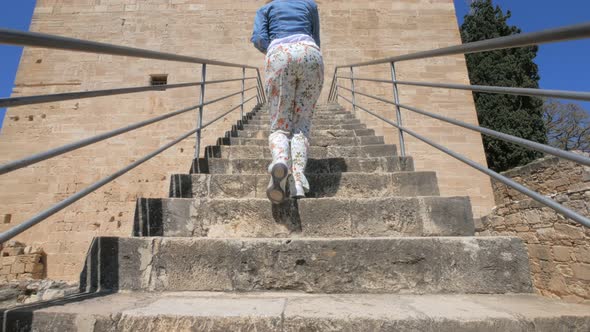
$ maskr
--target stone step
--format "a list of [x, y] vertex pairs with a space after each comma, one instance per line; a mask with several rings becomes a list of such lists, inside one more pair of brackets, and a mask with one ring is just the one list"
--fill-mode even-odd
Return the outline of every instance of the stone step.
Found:
[[[353, 113], [346, 110], [340, 109], [342, 110], [316, 110], [313, 114], [314, 116], [319, 115], [323, 116], [338, 115], [352, 115]], [[270, 116], [270, 112], [271, 111], [262, 109], [257, 111], [252, 115], [265, 115]]]
[[[315, 108], [316, 111], [341, 110], [346, 110], [346, 108], [340, 104], [336, 103], [331, 103], [333, 104], [317, 104]], [[269, 107], [268, 103], [263, 105], [260, 105], [259, 109], [264, 111], [268, 111]]]
[[[342, 120], [347, 120], [356, 119], [354, 115], [351, 113], [344, 113], [342, 114], [316, 114], [313, 116], [313, 120], [330, 120], [334, 122], [335, 123], [339, 122]], [[270, 121], [270, 115], [268, 114], [258, 113], [253, 116], [252, 115], [252, 119], [257, 120]]]
[[[306, 173], [340, 173], [344, 172], [377, 173], [403, 171], [413, 171], [413, 160], [409, 157], [404, 157], [395, 156], [391, 157], [357, 158], [352, 157], [348, 158], [337, 158], [309, 159], [306, 168]], [[200, 173], [211, 174], [263, 174], [267, 172], [267, 167], [271, 162], [271, 158], [257, 159], [229, 159], [212, 158], [200, 162]]]
[[304, 291], [310, 293], [335, 293], [466, 294], [527, 293], [533, 292], [530, 278], [528, 256], [522, 240], [512, 237], [456, 237], [400, 238], [313, 239], [307, 238], [273, 239], [149, 238], [112, 238], [102, 237], [94, 239], [88, 260], [90, 267], [82, 273], [81, 286], [84, 290], [88, 280], [96, 280], [100, 290], [115, 289], [121, 291], [231, 291], [236, 292], [259, 291]]
[[139, 199], [134, 226], [134, 235], [143, 236], [235, 238], [244, 237], [266, 237], [270, 238], [301, 237], [369, 237], [392, 236], [400, 237], [417, 236], [470, 236], [474, 234], [474, 224], [469, 200], [464, 197], [389, 197], [385, 198], [330, 198], [291, 200], [279, 205], [273, 205], [266, 199], [184, 199], [180, 198], [160, 199]]
[[[314, 124], [312, 127], [312, 132], [316, 130], [352, 130], [367, 129], [365, 124], [346, 124], [324, 125], [318, 125]], [[270, 129], [270, 123], [264, 124], [244, 124], [240, 129], [251, 131], [256, 131], [260, 130], [269, 131]]]
[[[372, 129], [368, 129], [348, 130], [339, 129], [337, 130], [311, 130], [311, 138], [322, 139], [347, 138], [367, 136], [374, 136], [376, 132]], [[230, 133], [234, 137], [253, 138], [257, 138], [261, 139], [268, 138], [270, 134], [270, 130], [258, 130], [254, 131], [248, 130], [240, 130]]]
[[[353, 146], [376, 145], [385, 144], [383, 136], [360, 136], [356, 137], [317, 138], [311, 137], [310, 142], [310, 146], [319, 146], [323, 147], [334, 146]], [[218, 145], [255, 145], [268, 147], [268, 138], [258, 138], [260, 139], [253, 138], [231, 137], [226, 137], [218, 139]]]
[[[311, 146], [309, 150], [309, 158], [315, 159], [326, 158], [364, 157], [388, 157], [397, 155], [397, 150], [395, 145], [368, 145], [366, 146], [331, 146], [325, 147]], [[244, 145], [240, 146], [234, 146], [230, 145], [226, 146], [219, 146], [208, 146], [206, 149], [206, 156], [210, 158], [243, 159], [248, 159], [271, 158], [271, 152], [267, 146]]]
[[[320, 114], [324, 115], [337, 114], [352, 114], [352, 112], [343, 108], [329, 109], [320, 108], [316, 108], [314, 111], [314, 115]], [[262, 114], [270, 114], [270, 110], [264, 108], [262, 109], [257, 110], [253, 113]]]
[[100, 296], [93, 294], [79, 295], [74, 298], [56, 303], [13, 309], [5, 313], [6, 331], [130, 331], [149, 331], [158, 332], [181, 331], [220, 331], [299, 332], [349, 331], [360, 332], [419, 331], [455, 332], [460, 331], [590, 331], [590, 305], [566, 303], [529, 294], [486, 295], [482, 294], [458, 295], [449, 294], [439, 295], [345, 294], [306, 294], [291, 292], [226, 293], [222, 292], [167, 292], [157, 293], [137, 292], [107, 294]]
[[[353, 119], [340, 121], [336, 123], [334, 121], [328, 120], [322, 120], [314, 119], [312, 122], [314, 128], [319, 125], [323, 126], [346, 125], [362, 125], [361, 121], [357, 119]], [[243, 122], [246, 124], [259, 125], [265, 125], [269, 126], [270, 125], [270, 121], [264, 120], [248, 120]]]
[[[338, 197], [345, 198], [370, 198], [400, 196], [410, 197], [417, 196], [439, 196], [439, 191], [435, 172], [397, 172], [384, 174], [374, 173], [340, 173], [318, 174], [305, 174], [311, 185], [310, 192], [306, 193], [307, 198]], [[269, 174], [240, 174], [236, 175], [220, 174], [177, 174], [171, 176], [170, 197], [183, 198], [266, 198], [266, 191], [269, 181]]]
[[[343, 106], [337, 103], [331, 103], [329, 104], [317, 104], [315, 108], [316, 111], [323, 110], [336, 110], [345, 109]], [[258, 107], [262, 110], [267, 110], [269, 109], [269, 105], [267, 104], [265, 104]]]

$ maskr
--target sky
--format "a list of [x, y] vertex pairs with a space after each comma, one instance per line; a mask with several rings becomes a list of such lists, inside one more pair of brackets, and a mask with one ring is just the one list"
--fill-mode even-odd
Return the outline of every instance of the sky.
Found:
[[[590, 73], [590, 38], [585, 40], [571, 41], [541, 45], [535, 61], [539, 67], [540, 81], [540, 88], [545, 89], [570, 90], [590, 92], [590, 81], [588, 77]], [[533, 32], [575, 24], [582, 23], [590, 21], [590, 0], [565, 0], [561, 1], [549, 0], [492, 0], [495, 4], [500, 6], [505, 11], [510, 10], [512, 14], [509, 24], [518, 26], [524, 32]], [[454, 0], [460, 25], [464, 16], [469, 11], [468, 0]], [[590, 112], [590, 102], [576, 102], [583, 105], [586, 110]]]
[[[588, 60], [590, 52], [590, 39], [586, 40], [542, 45], [535, 60], [538, 65], [541, 78], [540, 87], [544, 89], [551, 89], [585, 91], [590, 91], [590, 82], [587, 78], [590, 73], [590, 64]], [[523, 32], [531, 32], [590, 21], [590, 0], [566, 0], [562, 1], [548, 0], [494, 0], [504, 11], [509, 10], [513, 13], [509, 23], [520, 27]], [[0, 27], [23, 30], [28, 30], [34, 6], [36, 0], [0, 0]], [[17, 47], [0, 45], [0, 97], [9, 97], [11, 93], [15, 75], [22, 49]], [[463, 21], [463, 16], [469, 12], [468, 0], [455, 0], [459, 22]], [[0, 109], [0, 131], [2, 126], [5, 110]], [[582, 103], [585, 109], [590, 111], [590, 103]]]
[[[28, 30], [36, 0], [14, 0], [12, 1], [0, 0], [0, 27], [21, 30]], [[10, 97], [12, 90], [14, 79], [22, 51], [21, 47], [8, 46], [4, 45], [0, 45], [0, 98]], [[5, 109], [0, 109], [0, 131], [1, 129], [5, 113]]]

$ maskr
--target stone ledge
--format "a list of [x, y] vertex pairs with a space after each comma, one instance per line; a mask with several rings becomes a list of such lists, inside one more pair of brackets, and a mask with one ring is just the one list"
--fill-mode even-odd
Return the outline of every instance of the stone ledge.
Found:
[[163, 331], [184, 330], [233, 331], [237, 330], [266, 332], [285, 331], [397, 331], [402, 330], [427, 331], [588, 331], [590, 327], [590, 306], [566, 304], [532, 295], [424, 295], [420, 296], [404, 295], [369, 295], [365, 294], [315, 295], [296, 293], [273, 293], [267, 292], [252, 294], [196, 292], [160, 293], [121, 293], [108, 295], [94, 294], [77, 296], [37, 308], [22, 308], [7, 313], [6, 322], [9, 330], [16, 327], [42, 331], [74, 331], [78, 330], [123, 331]]

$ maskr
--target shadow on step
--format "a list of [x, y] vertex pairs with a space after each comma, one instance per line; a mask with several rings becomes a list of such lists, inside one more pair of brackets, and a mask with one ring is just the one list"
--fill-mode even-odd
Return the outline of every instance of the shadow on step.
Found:
[[[181, 174], [170, 175], [169, 198], [253, 198], [253, 194], [258, 198], [264, 198], [269, 177], [266, 173], [266, 164], [260, 162], [228, 164], [220, 164], [217, 160], [216, 166], [205, 166], [214, 173], [200, 173], [201, 175]], [[348, 170], [348, 166], [343, 158], [327, 158], [325, 159], [310, 159], [306, 171], [306, 176], [310, 185], [310, 191], [306, 194], [306, 198], [323, 198], [343, 195], [343, 191], [358, 190], [366, 187], [361, 177], [353, 175], [347, 177], [343, 184], [343, 176]], [[208, 165], [208, 161], [202, 159], [198, 162], [203, 165]], [[360, 166], [370, 169], [369, 163]], [[210, 180], [205, 180], [202, 175], [210, 176]], [[208, 186], [203, 184], [211, 182]], [[361, 168], [354, 171], [362, 171]]]
[[272, 214], [274, 219], [276, 223], [284, 225], [290, 232], [302, 232], [302, 225], [300, 216], [299, 212], [298, 199], [290, 199], [281, 204], [277, 205], [273, 204], [269, 202], [269, 204], [272, 204]]
[[[42, 315], [36, 315], [35, 312], [49, 307], [62, 306], [69, 304], [109, 295], [117, 292], [119, 288], [118, 272], [119, 268], [119, 264], [118, 260], [119, 254], [118, 242], [116, 238], [95, 238], [92, 242], [88, 251], [84, 268], [80, 275], [80, 292], [58, 299], [31, 304], [27, 304], [13, 308], [5, 309], [0, 309], [0, 322], [3, 332], [14, 331], [36, 331], [35, 325], [44, 320], [55, 318]], [[50, 324], [55, 327], [55, 331], [61, 331], [70, 330], [73, 322], [68, 320], [61, 320], [59, 321], [54, 321]]]
[[[25, 305], [20, 306], [8, 309], [0, 309], [0, 323], [2, 327], [1, 331], [6, 332], [17, 331], [21, 332], [30, 331], [39, 331], [33, 324], [35, 320], [35, 325], [42, 324], [44, 319], [54, 319], [52, 314], [50, 318], [45, 315], [36, 315], [35, 312], [46, 308], [63, 306], [69, 304], [109, 295], [115, 293], [111, 291], [104, 291], [102, 292], [73, 294], [60, 299]], [[65, 331], [70, 330], [73, 322], [65, 320], [57, 320], [50, 323], [55, 327], [55, 331]]]
[[164, 231], [163, 218], [164, 220], [163, 211], [162, 200], [158, 199], [138, 198], [136, 202], [136, 207], [134, 215], [133, 236], [164, 236]]

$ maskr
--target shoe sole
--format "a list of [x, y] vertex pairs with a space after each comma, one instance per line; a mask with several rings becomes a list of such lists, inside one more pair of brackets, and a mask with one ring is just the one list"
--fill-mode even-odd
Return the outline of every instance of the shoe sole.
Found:
[[286, 166], [282, 164], [275, 164], [271, 170], [272, 185], [269, 186], [267, 190], [267, 196], [273, 204], [280, 204], [285, 201], [287, 195], [284, 188], [286, 186], [282, 184], [288, 176], [288, 170]]

